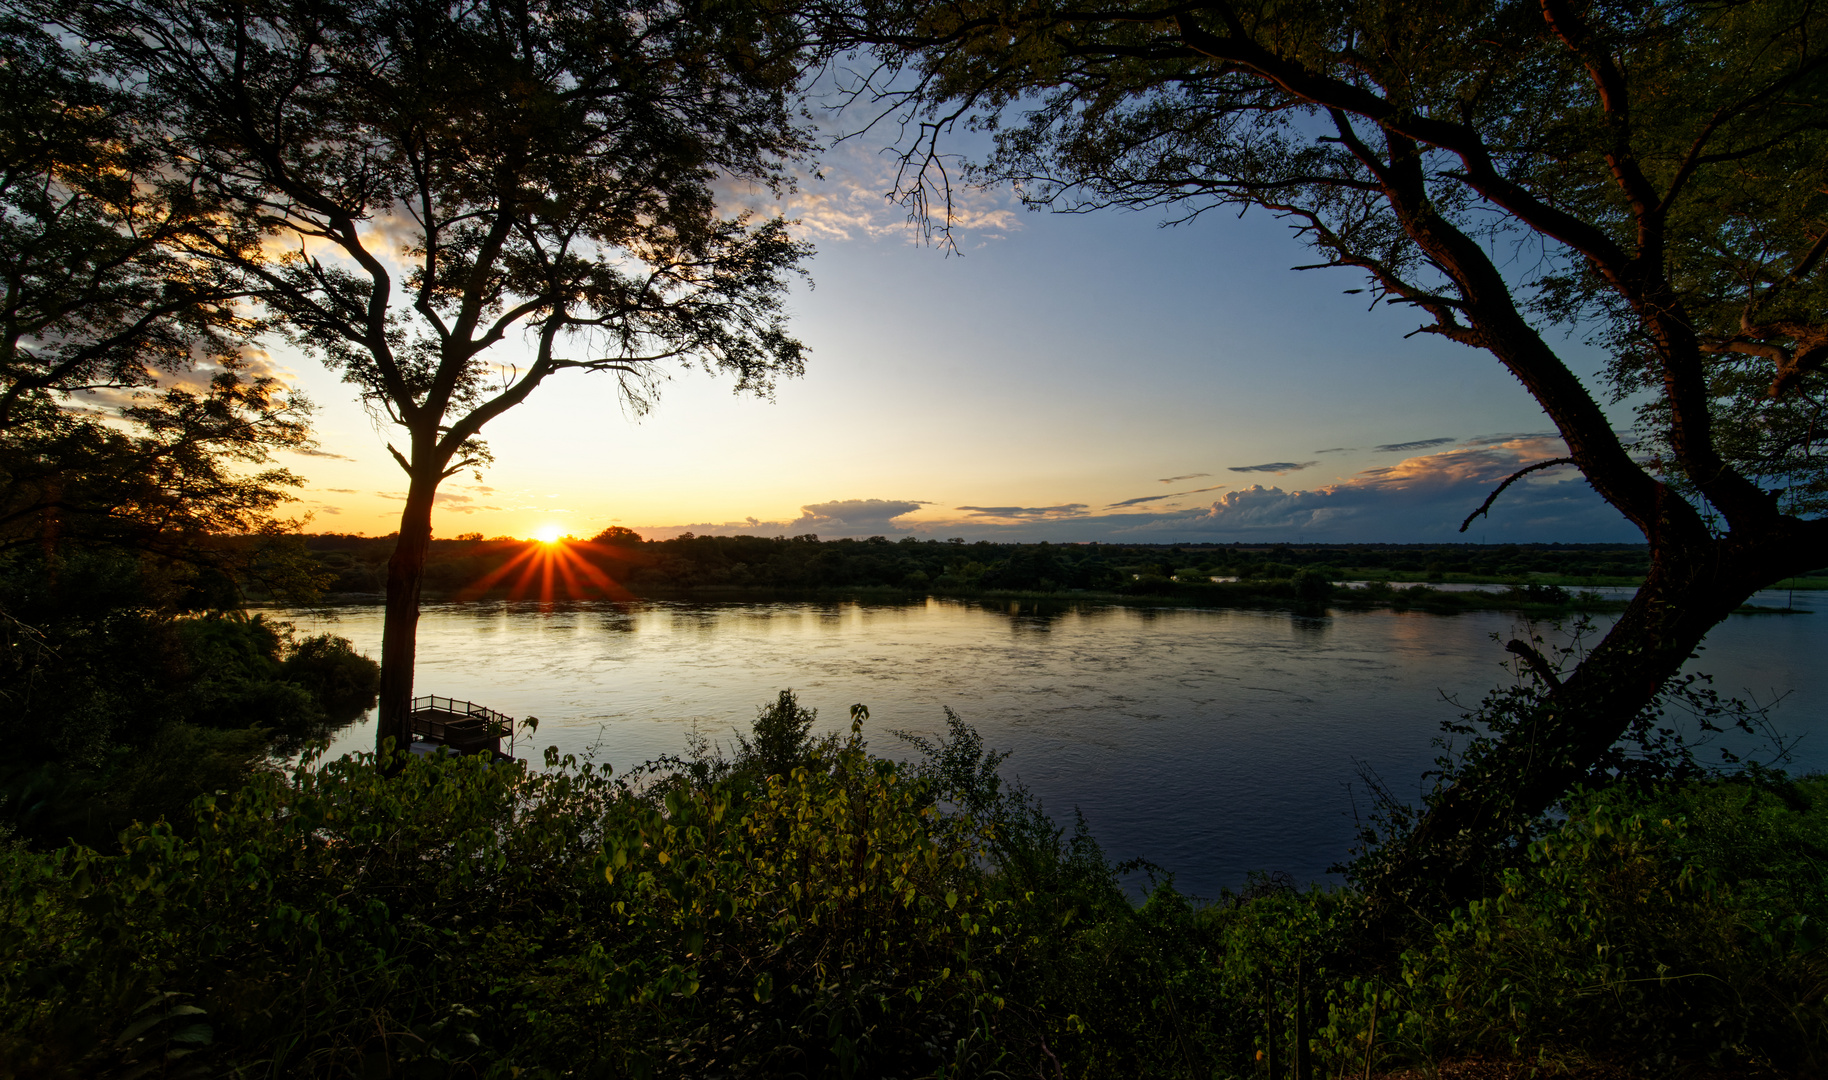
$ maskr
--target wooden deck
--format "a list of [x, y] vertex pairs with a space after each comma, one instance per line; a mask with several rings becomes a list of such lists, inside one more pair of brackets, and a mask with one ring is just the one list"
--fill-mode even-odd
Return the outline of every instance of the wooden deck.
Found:
[[[430, 695], [413, 698], [409, 723], [414, 741], [444, 746], [463, 754], [488, 753], [497, 758], [513, 759], [516, 739], [516, 724], [514, 718], [469, 701]], [[505, 736], [508, 741], [508, 748], [505, 752], [501, 745]]]

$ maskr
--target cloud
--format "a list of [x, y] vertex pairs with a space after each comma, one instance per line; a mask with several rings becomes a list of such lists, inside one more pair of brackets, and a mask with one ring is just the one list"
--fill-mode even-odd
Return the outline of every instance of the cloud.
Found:
[[[1229, 493], [1171, 525], [1177, 531], [1191, 536], [1210, 531], [1235, 535], [1269, 534], [1344, 541], [1467, 539], [1495, 533], [1506, 539], [1565, 540], [1632, 537], [1630, 526], [1595, 495], [1572, 468], [1549, 469], [1511, 487], [1467, 538], [1457, 528], [1497, 485], [1523, 465], [1566, 454], [1559, 439], [1523, 436], [1484, 446], [1461, 448], [1407, 459], [1394, 466], [1367, 469], [1342, 482], [1310, 490], [1287, 490], [1257, 485]], [[1152, 523], [1146, 531], [1164, 528], [1168, 523]]]
[[1338, 447], [1312, 451], [1318, 454], [1324, 454], [1346, 452], [1356, 450], [1356, 448]]
[[1216, 485], [1182, 492], [1133, 498], [1110, 504], [1104, 508], [1108, 510], [1134, 506], [1204, 492], [1220, 490], [1228, 485]]
[[[440, 491], [434, 497], [434, 506], [445, 511], [466, 514], [481, 511], [501, 511], [504, 507], [476, 503], [472, 497], [451, 491]], [[406, 497], [404, 493], [374, 492], [379, 497], [395, 501], [404, 501]], [[546, 509], [547, 513], [568, 513], [571, 511]], [[339, 491], [344, 489], [325, 489]]]
[[1570, 466], [1545, 470], [1513, 485], [1465, 535], [1457, 527], [1503, 479], [1527, 464], [1566, 455], [1560, 439], [1529, 436], [1481, 447], [1463, 447], [1408, 458], [1395, 465], [1365, 470], [1344, 480], [1307, 490], [1255, 485], [1227, 492], [1209, 504], [1176, 509], [1158, 504], [1112, 505], [1113, 512], [1064, 517], [983, 517], [921, 523], [920, 533], [936, 538], [962, 534], [982, 539], [1161, 543], [1206, 542], [1555, 542], [1637, 541], [1641, 538], [1626, 520], [1590, 490]]
[[361, 493], [356, 489], [324, 488], [319, 490], [328, 493], [353, 494]]
[[1501, 433], [1474, 437], [1464, 440], [1460, 445], [1467, 446], [1490, 446], [1526, 440], [1559, 439], [1559, 433], [1555, 431], [1520, 433]]
[[[1337, 482], [1306, 489], [1253, 484], [1180, 509], [1166, 502], [1195, 492], [1172, 493], [1117, 502], [1096, 513], [1081, 503], [1040, 506], [960, 506], [950, 517], [929, 511], [922, 520], [901, 523], [896, 531], [937, 540], [956, 536], [1007, 541], [1178, 543], [1281, 542], [1639, 542], [1641, 535], [1592, 491], [1576, 469], [1564, 466], [1538, 472], [1512, 485], [1466, 535], [1457, 527], [1506, 478], [1524, 466], [1567, 454], [1559, 438], [1525, 434], [1486, 445], [1456, 447], [1363, 471]], [[869, 516], [839, 509], [847, 503], [810, 504], [798, 522], [740, 521], [726, 524], [637, 528], [644, 536], [670, 536], [682, 532], [771, 535], [816, 531], [822, 536], [886, 534], [898, 515], [887, 510], [922, 506], [914, 501], [850, 500], [847, 505], [879, 507], [871, 528], [855, 528]]]
[[889, 500], [872, 498], [839, 500], [803, 505], [799, 518], [783, 521], [762, 520], [751, 515], [740, 521], [727, 521], [720, 524], [707, 522], [682, 525], [653, 525], [636, 527], [636, 531], [647, 537], [666, 538], [688, 531], [698, 535], [802, 535], [813, 532], [823, 537], [863, 537], [910, 531], [895, 520], [931, 503], [920, 500]]
[[1229, 467], [1229, 471], [1244, 473], [1274, 473], [1280, 475], [1305, 469], [1317, 465], [1318, 461], [1298, 462], [1274, 462], [1238, 467]]
[[[537, 509], [547, 513], [572, 513], [570, 510], [539, 507], [518, 507], [506, 508], [501, 506], [476, 503], [474, 497], [449, 490], [443, 490], [434, 495], [434, 507], [456, 513], [472, 513], [480, 511], [500, 511], [506, 509]], [[383, 492], [378, 491], [373, 493], [379, 497], [394, 501], [405, 501], [405, 493]], [[325, 489], [339, 491], [344, 489]]]
[[1184, 480], [1210, 476], [1210, 473], [1198, 472], [1199, 473], [1188, 474], [1167, 478], [1163, 478], [1157, 481], [1163, 484], [1169, 484]]
[[895, 519], [911, 513], [928, 503], [924, 501], [872, 499], [838, 500], [802, 506], [802, 516], [789, 526], [800, 533], [823, 531], [834, 534], [849, 533], [871, 535], [899, 529], [892, 523]]
[[955, 509], [966, 512], [973, 518], [1010, 518], [1022, 520], [1041, 520], [1080, 516], [1088, 508], [1086, 504], [1074, 503], [1043, 507], [1021, 507], [1017, 506], [991, 507], [963, 506]]
[[289, 452], [301, 456], [322, 458], [345, 461], [354, 461], [358, 459], [313, 447], [290, 448]]
[[1453, 437], [1438, 437], [1425, 439], [1379, 445], [1373, 448], [1378, 452], [1411, 452], [1451, 444], [1457, 440]]

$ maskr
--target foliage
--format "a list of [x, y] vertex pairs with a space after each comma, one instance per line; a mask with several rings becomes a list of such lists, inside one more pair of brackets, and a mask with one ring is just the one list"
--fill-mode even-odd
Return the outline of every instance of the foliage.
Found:
[[11, 852], [7, 933], [21, 945], [5, 969], [6, 1017], [0, 1055], [38, 1070], [123, 1068], [193, 1050], [218, 1064], [264, 1060], [281, 1072], [389, 1066], [434, 1076], [456, 1067], [544, 1067], [548, 1072], [697, 1074], [705, 1066], [773, 1076], [778, 1067], [853, 1075], [864, 1062], [933, 1062], [970, 1053], [983, 1015], [1000, 1007], [990, 966], [1002, 946], [997, 903], [983, 897], [971, 824], [935, 816], [918, 783], [853, 744], [789, 774], [646, 794], [572, 761], [545, 773], [473, 759], [414, 759], [391, 781], [367, 758], [257, 777], [230, 799], [205, 799], [195, 838], [183, 839], [163, 825], [130, 829], [118, 858], [74, 848], [38, 860]]
[[[732, 376], [738, 390], [768, 395], [777, 379], [801, 372], [804, 347], [787, 333], [781, 297], [810, 249], [790, 235], [784, 220], [725, 213], [714, 184], [751, 184], [780, 192], [812, 145], [793, 106], [808, 47], [792, 7], [629, 0], [452, 5], [422, 0], [361, 0], [230, 9], [191, 0], [12, 0], [84, 45], [115, 84], [142, 87], [157, 104], [155, 131], [181, 149], [179, 174], [220, 208], [209, 230], [175, 244], [184, 257], [252, 282], [276, 332], [342, 375], [369, 408], [402, 430], [401, 445], [388, 448], [409, 477], [395, 554], [389, 559], [378, 738], [406, 738], [422, 577], [438, 488], [449, 476], [490, 463], [482, 430], [560, 370], [602, 372], [637, 413], [649, 407], [670, 367], [681, 365]], [[529, 345], [511, 365], [494, 348], [516, 335]]]
[[818, 711], [800, 706], [793, 690], [781, 690], [776, 702], [760, 709], [752, 727], [753, 740], [739, 735], [740, 761], [752, 765], [764, 775], [787, 775], [806, 763], [813, 749], [809, 733]]
[[379, 684], [379, 669], [370, 661], [354, 652], [350, 640], [325, 633], [294, 643], [281, 665], [281, 674], [288, 681], [305, 689], [321, 706], [331, 722], [347, 721], [373, 705]]
[[348, 641], [326, 636], [293, 640], [289, 626], [213, 607], [211, 576], [182, 563], [166, 563], [112, 549], [78, 550], [48, 559], [18, 554], [0, 566], [0, 640], [5, 643], [0, 731], [11, 751], [0, 771], [0, 815], [19, 833], [39, 843], [60, 843], [70, 836], [101, 845], [133, 820], [188, 821], [188, 803], [200, 793], [235, 788], [273, 752], [290, 752], [356, 716], [373, 702], [376, 664], [351, 652]]
[[[984, 896], [974, 863], [982, 850], [981, 828], [967, 819], [935, 815], [922, 785], [853, 742], [822, 761], [766, 776], [759, 788], [725, 781], [700, 790], [677, 789], [605, 839], [606, 876], [625, 884], [615, 907], [635, 939], [611, 954], [618, 962], [600, 969], [612, 1001], [671, 1016], [648, 1053], [664, 1058], [666, 1072], [777, 1075], [784, 1071], [846, 1075], [931, 1071], [935, 1063], [969, 1057], [987, 1019], [1005, 1004], [993, 972], [1007, 932], [999, 903]], [[666, 1000], [683, 992], [688, 1000], [674, 1005]]]
[[1362, 949], [1359, 895], [1263, 878], [1210, 904], [1195, 903], [1159, 876], [1139, 906], [1082, 827], [1069, 834], [995, 774], [1000, 758], [954, 715], [947, 734], [901, 765], [869, 754], [855, 725], [850, 739], [819, 743], [793, 771], [637, 769], [625, 776], [549, 752], [544, 771], [475, 757], [414, 758], [391, 780], [367, 755], [256, 776], [236, 794], [200, 799], [193, 831], [136, 824], [115, 851], [0, 849], [0, 1056], [25, 1075], [87, 1075], [151, 1069], [298, 1074], [677, 1076], [1213, 1076], [1306, 1065], [1331, 1075], [1438, 1065], [1470, 1054], [1548, 1071], [1598, 1062], [1659, 1076], [1698, 1066], [1820, 1069], [1828, 958], [1820, 923], [1828, 914], [1828, 781], [1763, 778], [1615, 788], [1581, 799], [1489, 898], [1441, 917], [1387, 963]]
[[151, 548], [206, 560], [217, 553], [195, 542], [204, 533], [262, 533], [299, 525], [274, 518], [298, 477], [266, 465], [273, 450], [307, 447], [309, 402], [254, 369], [246, 346], [259, 327], [243, 307], [248, 281], [177, 250], [209, 229], [218, 206], [182, 176], [171, 147], [156, 134], [155, 111], [136, 88], [110, 85], [71, 40], [41, 30], [13, 4], [0, 11], [0, 263], [6, 267], [5, 304], [0, 313], [0, 549], [69, 539]]
[[1638, 793], [1619, 788], [1575, 800], [1568, 822], [1529, 847], [1527, 863], [1504, 872], [1500, 893], [1456, 912], [1402, 959], [1400, 979], [1359, 982], [1346, 990], [1363, 996], [1335, 1014], [1335, 1027], [1363, 1025], [1372, 1001], [1382, 1002], [1387, 1052], [1404, 1056], [1477, 1053], [1536, 1061], [1550, 1067], [1584, 1059], [1629, 1062], [1646, 1071], [1667, 1071], [1687, 1062], [1719, 1068], [1746, 1062], [1809, 1073], [1823, 1066], [1828, 959], [1822, 927], [1828, 888], [1821, 856], [1828, 848], [1828, 785], [1819, 778], [1800, 782], [1693, 783]]
[[206, 227], [214, 206], [176, 173], [170, 147], [150, 134], [155, 111], [131, 88], [105, 85], [90, 59], [14, 4], [0, 10], [0, 263], [6, 267], [6, 304], [0, 311], [0, 433], [45, 416], [66, 394], [149, 389], [160, 376], [190, 370], [199, 358], [233, 361], [253, 326], [235, 304], [246, 288], [236, 277], [183, 257], [174, 247]]

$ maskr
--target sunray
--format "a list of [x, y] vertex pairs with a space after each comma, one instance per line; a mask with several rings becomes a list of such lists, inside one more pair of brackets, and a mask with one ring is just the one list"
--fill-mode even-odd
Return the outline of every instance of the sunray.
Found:
[[534, 543], [459, 592], [459, 599], [473, 600], [505, 586], [510, 599], [536, 598], [544, 603], [561, 600], [601, 598], [622, 601], [634, 599], [633, 594], [593, 561], [592, 556], [623, 562], [631, 561], [622, 550], [603, 545], [562, 541], [554, 543]]

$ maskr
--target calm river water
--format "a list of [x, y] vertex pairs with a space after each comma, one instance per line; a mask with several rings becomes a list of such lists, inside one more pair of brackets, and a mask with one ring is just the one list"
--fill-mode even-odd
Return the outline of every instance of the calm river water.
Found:
[[[1413, 793], [1436, 753], [1437, 728], [1508, 677], [1494, 633], [1511, 636], [1519, 623], [1512, 615], [1339, 612], [1320, 618], [1234, 610], [1139, 609], [1098, 605], [993, 605], [933, 600], [910, 604], [828, 603], [428, 604], [420, 625], [416, 691], [473, 700], [518, 717], [539, 716], [538, 746], [596, 754], [619, 768], [683, 749], [692, 730], [724, 743], [784, 687], [819, 710], [821, 730], [845, 730], [852, 702], [869, 705], [871, 749], [895, 757], [904, 749], [889, 729], [940, 733], [948, 705], [1010, 756], [1002, 770], [1030, 787], [1064, 821], [1077, 806], [1113, 861], [1141, 856], [1175, 872], [1181, 889], [1205, 897], [1242, 883], [1250, 870], [1287, 871], [1299, 881], [1328, 880], [1325, 868], [1345, 855], [1354, 834], [1356, 762], [1372, 767], [1399, 794]], [[1720, 691], [1764, 702], [1788, 694], [1771, 718], [1790, 736], [1826, 729], [1800, 741], [1793, 769], [1828, 769], [1828, 671], [1821, 662], [1828, 626], [1825, 614], [1736, 616], [1715, 630], [1695, 667], [1713, 673]], [[277, 610], [305, 633], [332, 632], [379, 656], [381, 609], [353, 606], [333, 613]], [[343, 731], [332, 753], [372, 747], [372, 718]], [[1797, 608], [1828, 607], [1828, 596], [1798, 593]], [[1755, 602], [1781, 607], [1787, 597], [1773, 593]]]

